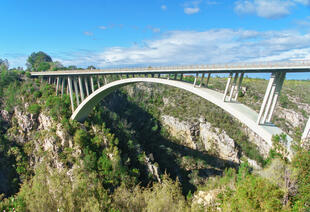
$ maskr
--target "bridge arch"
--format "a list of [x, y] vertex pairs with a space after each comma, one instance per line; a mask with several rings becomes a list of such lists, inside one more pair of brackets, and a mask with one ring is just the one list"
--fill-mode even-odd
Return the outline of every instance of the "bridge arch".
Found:
[[257, 125], [256, 121], [258, 117], [258, 115], [255, 111], [244, 105], [240, 103], [233, 102], [224, 102], [223, 99], [224, 94], [207, 88], [202, 88], [193, 86], [192, 84], [180, 81], [163, 79], [159, 78], [129, 78], [125, 79], [114, 81], [103, 86], [98, 89], [86, 98], [76, 109], [70, 118], [80, 122], [85, 120], [95, 105], [97, 104], [105, 97], [113, 91], [121, 87], [131, 84], [142, 82], [158, 83], [175, 87], [188, 91], [207, 100], [208, 101], [218, 106], [230, 114], [253, 131], [266, 142], [271, 148], [272, 144], [271, 140], [273, 135], [284, 133], [281, 129], [273, 125]]

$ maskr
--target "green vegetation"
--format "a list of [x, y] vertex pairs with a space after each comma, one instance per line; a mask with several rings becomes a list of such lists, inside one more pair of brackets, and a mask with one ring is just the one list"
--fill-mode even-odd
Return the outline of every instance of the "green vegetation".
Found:
[[27, 62], [27, 66], [29, 70], [34, 71], [46, 71], [50, 67], [49, 63], [53, 62], [51, 57], [45, 53], [41, 51], [37, 52], [34, 52], [28, 57]]
[[[134, 85], [113, 93], [106, 98], [104, 102], [96, 107], [89, 118], [82, 124], [70, 120], [70, 100], [68, 96], [56, 96], [54, 87], [36, 79], [29, 79], [24, 72], [2, 69], [0, 75], [0, 109], [8, 111], [8, 121], [0, 119], [0, 204], [0, 210], [15, 211], [193, 211], [215, 211], [220, 208], [224, 211], [308, 211], [310, 206], [310, 151], [302, 148], [296, 141], [296, 155], [290, 163], [282, 145], [286, 138], [281, 135], [274, 138], [274, 148], [270, 153], [268, 160], [264, 160], [255, 145], [249, 142], [249, 138], [236, 121], [220, 109], [197, 97], [176, 89], [154, 85]], [[205, 152], [197, 139], [197, 150], [186, 147], [183, 142], [172, 137], [159, 121], [162, 114], [171, 115], [181, 120], [194, 121], [202, 116], [215, 127], [223, 130], [236, 141], [240, 153], [259, 162], [266, 167], [256, 172], [244, 161], [239, 165], [220, 159], [211, 152]], [[199, 205], [196, 199], [199, 192], [210, 192], [215, 198], [207, 205]], [[159, 178], [149, 170], [149, 166], [157, 169]], [[27, 124], [23, 125], [15, 113], [27, 120]], [[239, 98], [250, 102], [249, 98], [255, 99], [255, 91], [252, 97], [246, 96]], [[223, 79], [211, 79], [210, 83], [213, 86]], [[284, 106], [286, 101], [291, 101], [289, 97], [281, 102]], [[287, 108], [292, 107], [287, 103]], [[253, 79], [245, 79], [246, 82]]]

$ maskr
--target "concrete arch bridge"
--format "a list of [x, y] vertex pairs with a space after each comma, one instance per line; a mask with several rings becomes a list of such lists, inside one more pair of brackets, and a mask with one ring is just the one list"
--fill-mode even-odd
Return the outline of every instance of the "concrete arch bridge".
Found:
[[[272, 146], [272, 136], [283, 133], [281, 129], [271, 123], [272, 116], [276, 108], [276, 104], [281, 92], [286, 73], [310, 72], [310, 62], [293, 62], [270, 64], [272, 63], [249, 64], [213, 65], [177, 66], [137, 68], [129, 68], [96, 70], [79, 70], [44, 72], [31, 72], [31, 76], [38, 77], [56, 85], [56, 95], [60, 94], [63, 95], [65, 91], [70, 95], [72, 112], [71, 120], [84, 121], [95, 105], [99, 103], [104, 97], [116, 89], [131, 84], [142, 82], [157, 83], [175, 87], [188, 91], [205, 99], [220, 107], [237, 119], [253, 131], [269, 145]], [[242, 84], [243, 78], [245, 73], [270, 73], [270, 77], [259, 113], [244, 105], [238, 102], [238, 94]], [[218, 74], [223, 73], [229, 74], [224, 93], [219, 92], [208, 88], [209, 81], [212, 74]], [[302, 139], [307, 139], [310, 135], [310, 117], [303, 132]], [[195, 77], [193, 84], [183, 81], [184, 74], [190, 74]], [[106, 81], [108, 76], [118, 78], [111, 82]], [[292, 139], [288, 135], [288, 146]], [[204, 80], [204, 86], [201, 85]], [[75, 107], [74, 101], [78, 107]], [[200, 84], [196, 83], [200, 80]]]

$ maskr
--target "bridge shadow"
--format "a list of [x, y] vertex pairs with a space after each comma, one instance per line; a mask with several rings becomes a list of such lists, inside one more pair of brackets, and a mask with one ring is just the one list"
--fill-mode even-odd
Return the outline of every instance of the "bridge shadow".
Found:
[[143, 150], [146, 155], [153, 159], [159, 166], [161, 173], [167, 172], [173, 179], [178, 178], [182, 186], [184, 196], [190, 191], [193, 193], [196, 189], [197, 181], [207, 179], [208, 177], [222, 174], [224, 169], [228, 167], [236, 167], [239, 165], [230, 161], [224, 160], [210, 154], [193, 149], [177, 143], [169, 139], [161, 134], [162, 127], [157, 119], [152, 115], [134, 103], [132, 103], [127, 95], [119, 91], [115, 91], [109, 95], [96, 107], [96, 111], [99, 111], [100, 117], [91, 115], [88, 121], [99, 124], [105, 122], [107, 128], [111, 129], [111, 131], [119, 140], [119, 145], [123, 162], [131, 169], [136, 168], [140, 169], [140, 180], [145, 187], [154, 180], [148, 173], [146, 165], [139, 161], [139, 156]]

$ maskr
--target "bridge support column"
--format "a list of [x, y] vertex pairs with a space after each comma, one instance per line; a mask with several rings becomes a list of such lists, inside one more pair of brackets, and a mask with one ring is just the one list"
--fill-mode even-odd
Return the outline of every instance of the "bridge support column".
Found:
[[183, 79], [183, 73], [181, 73], [180, 80], [181, 82]]
[[98, 74], [97, 78], [98, 90], [101, 86], [100, 85], [100, 81], [99, 76]]
[[90, 76], [91, 83], [91, 87], [92, 93], [95, 91], [94, 87], [94, 83], [93, 76]]
[[71, 105], [72, 111], [73, 112], [74, 112], [74, 108], [73, 95], [72, 83], [72, 79], [69, 75], [68, 80], [68, 86], [70, 94]]
[[205, 75], [205, 73], [202, 73], [201, 81], [199, 87], [201, 87], [202, 86]]
[[158, 74], [158, 78], [160, 78], [161, 74]]
[[174, 78], [175, 81], [177, 78], [177, 73], [175, 73]]
[[231, 87], [230, 94], [228, 101], [230, 102], [232, 98], [232, 95], [233, 97], [235, 90], [236, 92], [236, 88], [237, 86], [236, 85], [239, 74], [240, 73], [235, 73], [234, 79]]
[[267, 122], [271, 122], [272, 116], [274, 112], [276, 104], [280, 95], [284, 81], [286, 73], [284, 72], [280, 72], [282, 73], [279, 73], [276, 80], [276, 84], [274, 85], [275, 89], [274, 95], [273, 95], [271, 107], [268, 115], [267, 116]]
[[76, 97], [77, 107], [80, 103], [79, 102], [79, 97], [78, 90], [77, 81], [75, 77], [73, 79], [74, 84], [74, 88]]
[[239, 79], [238, 84], [235, 95], [234, 100], [234, 101], [238, 101], [237, 100], [239, 93], [242, 83], [244, 77], [244, 73], [242, 72]]
[[194, 84], [193, 84], [195, 88], [197, 82], [198, 74], [197, 72], [194, 80]]
[[310, 136], [309, 133], [310, 135], [310, 116], [308, 120], [304, 131], [302, 137], [303, 140], [309, 137], [307, 136]]
[[211, 74], [212, 73], [208, 73], [207, 82], [206, 81], [206, 86], [207, 88], [210, 80]]
[[65, 79], [63, 76], [61, 79], [62, 84], [61, 91], [61, 96], [63, 96], [64, 92], [65, 83]]
[[282, 88], [286, 73], [284, 72], [278, 72], [276, 73], [272, 73], [271, 77], [269, 81], [265, 95], [263, 101], [259, 114], [257, 122], [257, 124], [265, 124], [268, 122], [270, 122], [275, 108], [276, 104]]
[[85, 87], [86, 89], [86, 93], [88, 97], [90, 95], [89, 90], [88, 81], [88, 77], [85, 77], [84, 80]]
[[104, 76], [104, 81], [105, 85], [108, 84], [106, 76]]
[[56, 81], [56, 96], [58, 96], [59, 84], [60, 84], [59, 81], [59, 75], [56, 79], [57, 83]]
[[82, 82], [82, 78], [80, 75], [78, 78], [80, 92], [81, 98], [81, 102], [84, 101], [84, 96], [85, 98], [84, 94], [84, 91]]
[[226, 101], [226, 97], [228, 93], [228, 91], [230, 86], [233, 73], [230, 73], [228, 78], [224, 93], [223, 101], [225, 102]]
[[51, 84], [51, 76], [49, 76], [48, 79], [48, 83]]

